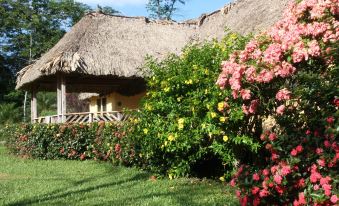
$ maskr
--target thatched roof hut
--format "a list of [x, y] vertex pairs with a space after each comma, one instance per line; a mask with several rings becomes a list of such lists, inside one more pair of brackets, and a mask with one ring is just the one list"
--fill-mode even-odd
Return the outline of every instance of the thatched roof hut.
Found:
[[[273, 24], [281, 15], [283, 9], [286, 5], [288, 0], [238, 0], [237, 2], [227, 5], [223, 8], [210, 14], [203, 15], [199, 18], [179, 23], [171, 21], [152, 21], [144, 17], [133, 17], [105, 15], [100, 13], [91, 13], [82, 18], [55, 46], [34, 63], [21, 70], [18, 75], [16, 88], [28, 90], [56, 90], [56, 74], [62, 73], [66, 78], [68, 92], [101, 92], [115, 90], [123, 84], [124, 89], [128, 87], [142, 81], [143, 74], [138, 70], [143, 66], [146, 55], [162, 58], [170, 53], [179, 53], [184, 46], [190, 42], [198, 42], [214, 38], [220, 38], [224, 35], [225, 27], [243, 34], [264, 29]], [[117, 77], [116, 85], [112, 85], [108, 88], [106, 82], [110, 81]]]

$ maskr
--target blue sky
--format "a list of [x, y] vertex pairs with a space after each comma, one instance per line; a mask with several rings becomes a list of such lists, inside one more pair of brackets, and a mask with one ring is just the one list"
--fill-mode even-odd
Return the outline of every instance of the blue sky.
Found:
[[[174, 17], [175, 20], [180, 21], [198, 17], [203, 13], [207, 13], [212, 12], [219, 9], [226, 4], [230, 2], [230, 0], [187, 0], [185, 5], [180, 5], [179, 7], [180, 9]], [[110, 6], [115, 9], [119, 10], [121, 12], [125, 15], [130, 16], [149, 16], [145, 7], [147, 0], [76, 0], [76, 1], [84, 3], [94, 7], [99, 4], [102, 6]]]

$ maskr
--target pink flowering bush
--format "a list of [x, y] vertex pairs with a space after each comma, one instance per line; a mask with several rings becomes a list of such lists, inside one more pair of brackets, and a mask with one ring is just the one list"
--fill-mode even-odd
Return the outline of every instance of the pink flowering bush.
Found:
[[[239, 130], [227, 131], [232, 134], [251, 136], [255, 140], [261, 141], [261, 151], [250, 158], [239, 158], [242, 165], [231, 181], [231, 185], [240, 187], [237, 193], [242, 205], [336, 205], [338, 190], [338, 146], [336, 137], [338, 132], [338, 75], [339, 0], [305, 0], [291, 3], [284, 14], [283, 19], [265, 33], [261, 34], [248, 43], [243, 51], [237, 51], [226, 61], [222, 63], [222, 71], [216, 84], [222, 89], [232, 89], [232, 97], [225, 98], [225, 104], [240, 103], [245, 117]], [[264, 119], [271, 119], [272, 126], [265, 126]]]

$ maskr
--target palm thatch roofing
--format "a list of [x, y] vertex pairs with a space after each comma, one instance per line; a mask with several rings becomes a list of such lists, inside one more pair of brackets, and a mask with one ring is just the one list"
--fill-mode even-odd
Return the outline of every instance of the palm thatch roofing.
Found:
[[[262, 30], [270, 26], [280, 18], [283, 10], [287, 4], [288, 0], [239, 0], [234, 3], [229, 4], [221, 9], [210, 14], [204, 14], [199, 18], [179, 23], [172, 21], [157, 21], [142, 17], [133, 17], [110, 15], [99, 13], [90, 13], [85, 16], [50, 50], [34, 63], [22, 69], [18, 74], [16, 88], [27, 90], [34, 88], [38, 90], [54, 90], [56, 86], [56, 74], [62, 73], [66, 78], [68, 92], [99, 92], [116, 90], [119, 85], [127, 89], [138, 83], [143, 84], [143, 75], [140, 71], [145, 62], [145, 57], [149, 55], [160, 59], [171, 53], [179, 54], [184, 46], [190, 43], [199, 42], [216, 38], [220, 39], [225, 33], [226, 27], [238, 33], [245, 34]], [[118, 80], [115, 85], [110, 84], [114, 78]], [[95, 84], [102, 83], [102, 87]], [[112, 87], [108, 88], [105, 82]]]

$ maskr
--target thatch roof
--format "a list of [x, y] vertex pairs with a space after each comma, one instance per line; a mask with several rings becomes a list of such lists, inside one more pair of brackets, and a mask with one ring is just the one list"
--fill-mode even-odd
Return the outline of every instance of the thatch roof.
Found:
[[[146, 56], [150, 55], [160, 59], [170, 53], [174, 53], [179, 54], [182, 48], [190, 42], [198, 42], [213, 38], [221, 38], [224, 34], [225, 26], [236, 32], [244, 34], [266, 28], [274, 23], [281, 15], [282, 11], [288, 0], [238, 0], [238, 1], [210, 14], [202, 15], [200, 18], [180, 23], [169, 21], [152, 21], [144, 17], [137, 17], [115, 16], [98, 13], [91, 13], [82, 18], [55, 46], [34, 63], [24, 68], [18, 74], [16, 89], [30, 89], [39, 86], [41, 90], [51, 88], [48, 84], [55, 84], [55, 78], [50, 78], [57, 73], [63, 73], [67, 76], [80, 76], [111, 77], [127, 79], [142, 78], [143, 76], [139, 69], [143, 66]], [[75, 91], [87, 91], [80, 85]], [[71, 77], [68, 81], [72, 81]]]

